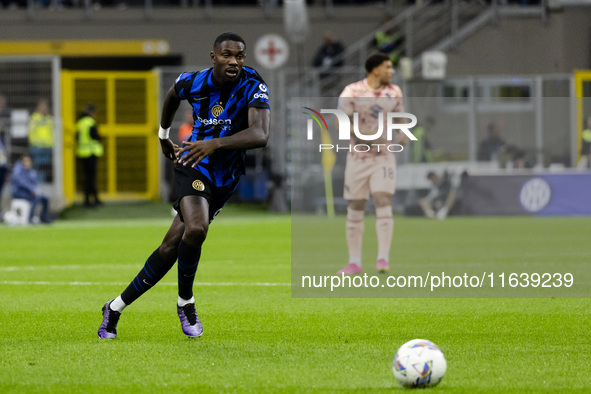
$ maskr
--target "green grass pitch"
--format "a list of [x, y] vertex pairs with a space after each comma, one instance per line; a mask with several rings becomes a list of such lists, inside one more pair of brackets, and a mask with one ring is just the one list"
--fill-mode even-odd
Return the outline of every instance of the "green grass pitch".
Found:
[[[394, 379], [390, 364], [399, 345], [413, 338], [429, 339], [442, 347], [448, 362], [447, 375], [433, 391], [454, 393], [495, 392], [591, 392], [591, 303], [589, 299], [388, 299], [320, 299], [292, 298], [290, 290], [290, 217], [226, 208], [211, 226], [196, 279], [197, 310], [204, 325], [204, 336], [195, 340], [183, 336], [176, 314], [176, 267], [159, 284], [122, 313], [116, 340], [98, 340], [97, 333], [103, 304], [121, 292], [160, 241], [170, 223], [169, 206], [149, 207], [152, 219], [142, 219], [132, 206], [123, 205], [88, 214], [81, 209], [50, 226], [22, 228], [0, 227], [0, 393], [47, 392], [143, 392], [251, 392], [255, 393], [360, 392], [390, 392], [402, 389]], [[451, 218], [443, 222], [396, 217], [393, 256], [409, 254], [413, 239], [426, 240], [419, 254], [425, 259], [447, 258], [455, 252], [461, 255], [465, 247], [499, 259], [520, 258], [524, 249], [553, 258], [588, 258], [590, 218], [554, 219], [512, 218]], [[428, 246], [443, 232], [452, 246], [439, 254]], [[538, 242], [539, 237], [552, 240], [552, 235], [567, 238], [572, 242]], [[366, 224], [366, 246], [374, 236], [372, 224]], [[484, 222], [489, 236], [472, 230]], [[343, 217], [333, 221], [336, 230], [344, 226]], [[529, 229], [521, 239], [515, 229]]]

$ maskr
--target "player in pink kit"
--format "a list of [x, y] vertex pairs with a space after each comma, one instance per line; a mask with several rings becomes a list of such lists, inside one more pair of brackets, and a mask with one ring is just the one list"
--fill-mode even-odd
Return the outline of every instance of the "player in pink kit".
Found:
[[[378, 242], [378, 250], [376, 267], [379, 272], [389, 271], [389, 255], [393, 231], [393, 220], [391, 200], [395, 191], [396, 171], [396, 163], [394, 155], [387, 147], [393, 144], [405, 145], [409, 140], [404, 134], [399, 132], [393, 141], [387, 141], [386, 124], [387, 112], [404, 112], [401, 89], [390, 82], [395, 70], [388, 55], [379, 53], [371, 56], [366, 60], [365, 67], [368, 74], [366, 79], [347, 85], [339, 97], [339, 109], [349, 115], [353, 127], [354, 112], [358, 114], [358, 131], [364, 135], [374, 135], [379, 128], [380, 112], [383, 125], [383, 134], [375, 140], [360, 140], [351, 129], [351, 145], [364, 144], [363, 149], [351, 149], [347, 156], [345, 175], [344, 197], [348, 202], [346, 226], [346, 236], [349, 254], [349, 263], [338, 274], [355, 274], [363, 272], [361, 258], [365, 205], [371, 194], [376, 208], [376, 230]], [[370, 149], [366, 152], [360, 151]]]

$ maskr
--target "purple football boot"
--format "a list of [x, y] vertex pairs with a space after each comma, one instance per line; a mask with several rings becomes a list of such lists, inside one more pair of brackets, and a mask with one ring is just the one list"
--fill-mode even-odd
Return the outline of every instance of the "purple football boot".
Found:
[[203, 331], [202, 325], [198, 317], [196, 312], [194, 302], [181, 307], [177, 305], [177, 311], [182, 327], [184, 334], [190, 337], [199, 337], [202, 335]]
[[111, 310], [110, 305], [113, 300], [111, 300], [104, 305], [102, 309], [103, 315], [103, 319], [102, 323], [99, 328], [98, 333], [98, 337], [102, 339], [112, 339], [116, 338], [117, 330], [117, 324], [121, 314], [120, 312]]

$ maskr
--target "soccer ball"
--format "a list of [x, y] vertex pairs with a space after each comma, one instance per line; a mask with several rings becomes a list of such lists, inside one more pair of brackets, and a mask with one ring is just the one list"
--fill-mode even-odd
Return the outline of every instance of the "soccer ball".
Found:
[[403, 387], [410, 388], [417, 388], [432, 387], [438, 384], [442, 379], [446, 371], [447, 364], [444, 356], [438, 346], [428, 340], [418, 339], [414, 339], [401, 346], [397, 352], [393, 361], [393, 372], [395, 377]]

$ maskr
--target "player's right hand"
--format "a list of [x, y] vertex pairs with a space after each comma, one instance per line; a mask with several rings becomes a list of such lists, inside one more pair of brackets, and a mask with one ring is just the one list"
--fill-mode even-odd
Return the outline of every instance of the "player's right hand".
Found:
[[160, 143], [162, 151], [162, 152], [166, 158], [174, 162], [176, 162], [177, 158], [177, 153], [180, 149], [178, 145], [174, 144], [170, 139], [164, 139], [166, 140], [159, 139]]

